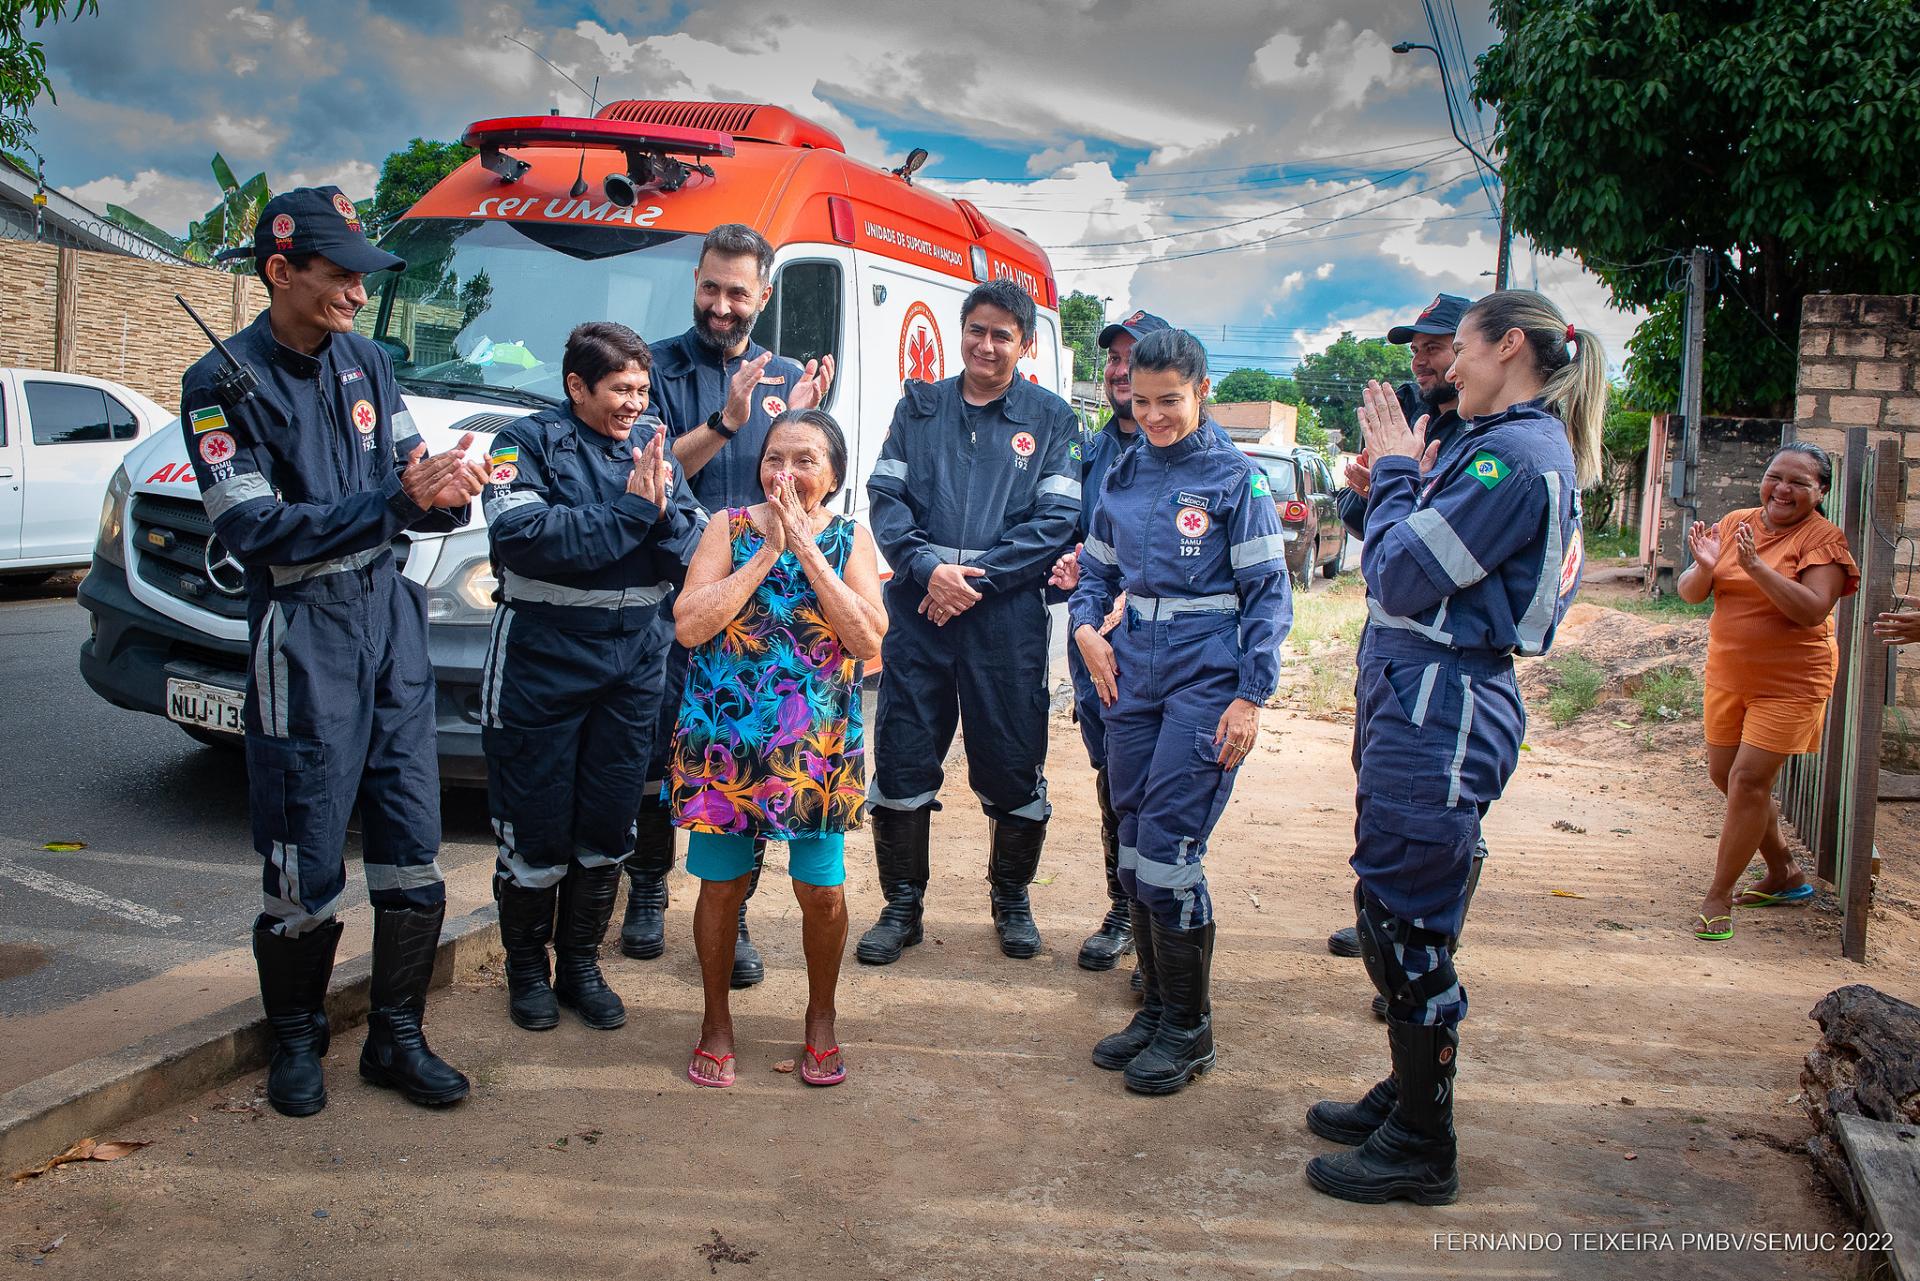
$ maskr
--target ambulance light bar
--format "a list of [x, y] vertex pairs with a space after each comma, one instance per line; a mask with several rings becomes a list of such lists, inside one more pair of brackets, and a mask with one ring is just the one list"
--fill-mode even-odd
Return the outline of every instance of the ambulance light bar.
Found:
[[469, 147], [582, 146], [626, 151], [647, 150], [679, 155], [730, 157], [736, 153], [733, 136], [716, 130], [576, 117], [547, 115], [498, 118], [474, 122], [463, 134], [461, 142]]

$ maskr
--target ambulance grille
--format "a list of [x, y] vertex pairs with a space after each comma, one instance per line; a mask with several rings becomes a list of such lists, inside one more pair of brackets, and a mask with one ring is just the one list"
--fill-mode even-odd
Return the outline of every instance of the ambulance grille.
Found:
[[[214, 585], [206, 571], [206, 547], [213, 534], [213, 524], [200, 500], [141, 494], [133, 496], [130, 516], [134, 571], [142, 582], [167, 595], [222, 618], [243, 619], [247, 613], [245, 595], [230, 595]], [[403, 536], [392, 543], [398, 569], [405, 567], [411, 541]]]

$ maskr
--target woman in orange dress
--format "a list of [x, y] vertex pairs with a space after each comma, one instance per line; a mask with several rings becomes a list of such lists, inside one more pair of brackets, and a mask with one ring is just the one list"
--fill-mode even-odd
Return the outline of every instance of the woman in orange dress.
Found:
[[[1838, 661], [1830, 613], [1840, 597], [1858, 590], [1859, 575], [1842, 531], [1817, 512], [1831, 482], [1831, 463], [1823, 450], [1807, 442], [1791, 442], [1775, 453], [1760, 484], [1761, 507], [1732, 511], [1712, 528], [1695, 521], [1688, 538], [1695, 562], [1678, 578], [1677, 591], [1690, 604], [1714, 598], [1705, 675], [1704, 718], [1710, 776], [1727, 798], [1714, 873], [1695, 923], [1696, 937], [1713, 942], [1733, 938], [1732, 908], [1805, 902], [1814, 892], [1786, 846], [1771, 789], [1787, 756], [1818, 749]], [[1765, 875], [1736, 895], [1735, 885], [1757, 851], [1767, 865]]]

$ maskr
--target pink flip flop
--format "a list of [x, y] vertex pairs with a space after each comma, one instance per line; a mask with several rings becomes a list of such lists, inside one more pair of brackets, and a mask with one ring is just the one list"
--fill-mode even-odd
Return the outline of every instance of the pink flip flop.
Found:
[[[696, 1063], [690, 1059], [686, 1075], [694, 1085], [710, 1088], [730, 1088], [735, 1082], [733, 1078], [719, 1079], [710, 1079], [700, 1076], [695, 1070]], [[716, 1069], [724, 1070], [727, 1063], [736, 1057], [730, 1052], [721, 1056], [716, 1056], [697, 1045], [693, 1051], [695, 1058], [706, 1058], [715, 1065]]]
[[[799, 1073], [803, 1082], [809, 1086], [820, 1087], [834, 1086], [844, 1081], [848, 1075], [843, 1058], [841, 1065], [833, 1073], [823, 1074], [808, 1071], [808, 1063], [802, 1062]], [[837, 1044], [824, 1051], [817, 1051], [810, 1044], [805, 1046], [805, 1052], [811, 1059], [815, 1070], [827, 1058], [841, 1051]]]

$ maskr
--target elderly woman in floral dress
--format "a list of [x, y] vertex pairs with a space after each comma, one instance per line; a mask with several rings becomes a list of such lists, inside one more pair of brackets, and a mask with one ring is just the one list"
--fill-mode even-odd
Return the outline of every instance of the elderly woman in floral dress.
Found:
[[847, 931], [842, 834], [862, 822], [866, 787], [860, 692], [863, 662], [877, 656], [886, 625], [874, 542], [866, 529], [823, 506], [844, 485], [848, 454], [839, 425], [825, 411], [810, 409], [784, 413], [772, 424], [762, 454], [759, 476], [769, 501], [712, 519], [697, 550], [675, 609], [677, 639], [693, 653], [669, 770], [674, 825], [690, 831], [686, 869], [703, 883], [695, 911], [695, 942], [702, 969], [706, 1012], [687, 1074], [695, 1085], [724, 1088], [734, 1081], [730, 983], [739, 906], [747, 891], [756, 837], [787, 841], [810, 985], [800, 1075], [808, 1085], [836, 1085], [847, 1076], [835, 1036], [835, 991]]

